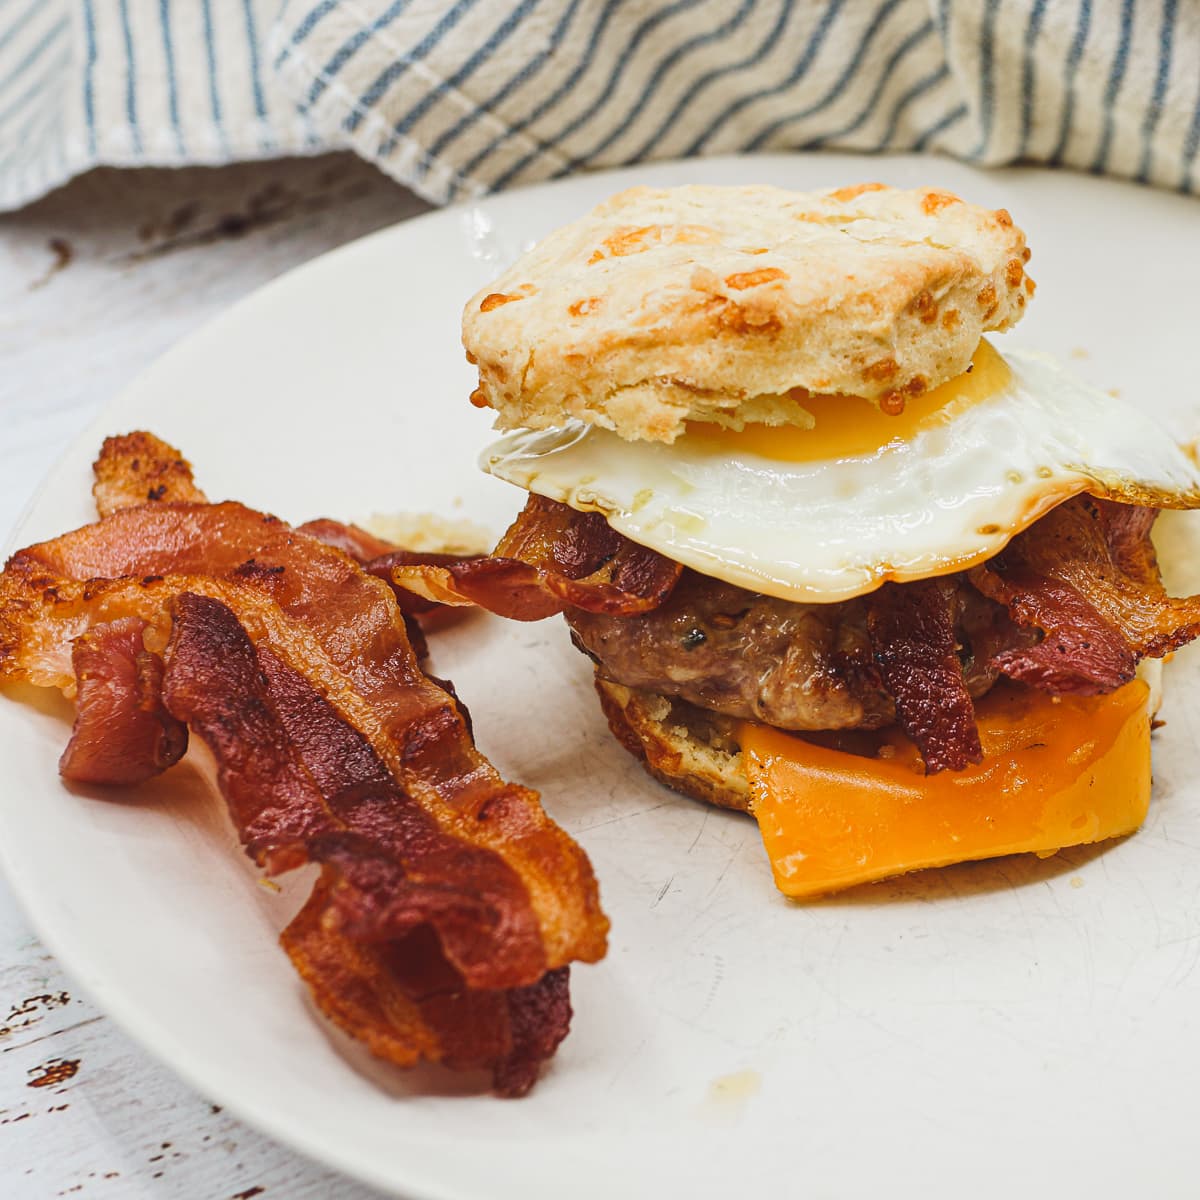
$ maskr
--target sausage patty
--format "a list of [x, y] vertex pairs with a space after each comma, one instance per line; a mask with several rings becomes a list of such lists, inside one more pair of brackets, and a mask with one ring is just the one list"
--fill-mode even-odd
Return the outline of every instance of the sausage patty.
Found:
[[[867, 630], [867, 604], [862, 598], [831, 604], [802, 604], [754, 593], [688, 570], [664, 604], [649, 613], [623, 617], [569, 610], [565, 613], [576, 645], [597, 663], [603, 676], [615, 683], [683, 699], [708, 710], [792, 730], [876, 729], [895, 722], [895, 706], [877, 671]], [[1003, 607], [984, 597], [961, 575], [953, 577], [956, 636], [968, 691], [974, 699], [984, 694], [998, 677], [990, 659], [1002, 649], [1022, 643], [1029, 636], [1012, 625]]]

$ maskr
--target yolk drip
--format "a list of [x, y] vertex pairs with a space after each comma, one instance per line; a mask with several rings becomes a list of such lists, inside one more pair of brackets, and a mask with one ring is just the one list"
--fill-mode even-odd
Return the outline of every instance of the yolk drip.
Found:
[[1137, 679], [1105, 697], [1055, 697], [1001, 683], [976, 706], [984, 761], [963, 771], [924, 776], [915, 747], [896, 732], [880, 735], [884, 754], [871, 758], [822, 745], [757, 724], [744, 723], [740, 735], [753, 807], [779, 890], [792, 897], [808, 897], [927, 867], [1028, 851], [1046, 856], [1065, 846], [1090, 843], [1133, 832], [1145, 819], [1150, 795], [1150, 736], [1149, 687]]
[[899, 415], [889, 415], [865, 398], [841, 395], [813, 395], [800, 402], [816, 419], [813, 427], [749, 425], [739, 432], [707, 424], [690, 424], [686, 434], [687, 445], [718, 453], [750, 453], [778, 461], [804, 462], [871, 455], [889, 444], [910, 439], [920, 430], [952, 418], [962, 410], [1004, 389], [1012, 374], [1001, 355], [985, 340], [981, 340], [974, 355], [972, 369], [909, 401]]

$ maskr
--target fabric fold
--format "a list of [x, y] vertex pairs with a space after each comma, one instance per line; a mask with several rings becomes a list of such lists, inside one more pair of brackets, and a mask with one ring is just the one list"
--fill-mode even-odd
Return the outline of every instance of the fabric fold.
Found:
[[1200, 186], [1200, 0], [1134, 5], [1128, 0], [1079, 0], [1050, 5], [1041, 0], [818, 0], [650, 0], [636, 5], [600, 0], [0, 0], [0, 207], [12, 209], [91, 166], [204, 164], [351, 148], [432, 203], [444, 203], [594, 168], [697, 155], [820, 149], [938, 152], [983, 165], [1031, 161], [1111, 174], [1191, 193]]

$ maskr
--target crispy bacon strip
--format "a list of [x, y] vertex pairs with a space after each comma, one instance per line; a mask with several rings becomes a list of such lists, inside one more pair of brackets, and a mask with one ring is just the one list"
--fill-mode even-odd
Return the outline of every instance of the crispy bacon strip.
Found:
[[[134, 631], [149, 664], [160, 662], [147, 648], [169, 647], [162, 683], [172, 720], [185, 718], [212, 747], [229, 809], [252, 857], [275, 872], [310, 861], [323, 867], [314, 897], [282, 939], [320, 1006], [350, 1032], [397, 1063], [430, 1060], [491, 1068], [497, 1090], [514, 1095], [527, 1088], [568, 1029], [567, 962], [602, 957], [607, 929], [590, 866], [578, 846], [547, 819], [534, 792], [502, 781], [472, 743], [466, 717], [451, 693], [420, 672], [390, 587], [360, 570], [346, 554], [239, 504], [133, 503], [137, 491], [115, 489], [108, 519], [14, 555], [0, 579], [0, 676], [85, 693], [91, 685], [71, 659], [92, 645], [118, 662], [137, 661]], [[144, 671], [146, 696], [156, 691], [158, 676]], [[125, 701], [118, 712], [124, 722], [137, 706]]]
[[[429, 551], [410, 550], [381, 538], [356, 525], [342, 523], [326, 518], [319, 518], [305, 523], [297, 528], [297, 532], [311, 536], [346, 553], [370, 573], [389, 582], [393, 568], [422, 564], [450, 567], [468, 561], [477, 556]], [[413, 593], [400, 591], [397, 599], [423, 603]], [[423, 602], [428, 607], [434, 607], [431, 602]], [[419, 608], [405, 611], [425, 611]]]
[[1042, 630], [1044, 637], [1035, 647], [1000, 654], [994, 661], [1007, 675], [1050, 691], [1090, 694], [1109, 692], [1130, 679], [1141, 656], [1161, 657], [1200, 635], [1200, 596], [1172, 599], [1163, 588], [1149, 532], [1157, 511], [1081, 496], [1061, 504], [1012, 541], [1000, 555], [970, 573], [971, 582], [986, 595], [1006, 606], [1015, 622]]
[[357, 941], [396, 939], [427, 923], [436, 930], [442, 953], [471, 988], [510, 988], [538, 979], [547, 969], [540, 931], [521, 878], [499, 855], [445, 832], [399, 785], [367, 743], [299, 673], [291, 669], [265, 644], [255, 647], [230, 608], [211, 598], [185, 593], [174, 600], [164, 693], [169, 708], [207, 741], [217, 764], [219, 785], [250, 854], [274, 871], [314, 860], [332, 866], [338, 881], [330, 892], [344, 930]]
[[70, 652], [77, 686], [75, 723], [71, 737], [58, 763], [62, 776], [72, 782], [107, 785], [134, 785], [157, 775], [180, 759], [187, 748], [187, 728], [167, 712], [162, 701], [162, 658], [145, 649], [143, 635], [148, 624], [138, 617], [126, 617], [92, 627], [74, 641]]
[[402, 789], [362, 736], [345, 723], [302, 675], [290, 668], [267, 646], [258, 647], [258, 661], [267, 682], [269, 702], [344, 835], [322, 836], [309, 848], [313, 859], [336, 866], [347, 887], [338, 896], [345, 920], [358, 938], [397, 937], [426, 920], [437, 925], [447, 956], [472, 987], [513, 987], [545, 973], [546, 963], [540, 929], [521, 876], [493, 850], [448, 834]]
[[[324, 863], [321, 885], [281, 940], [325, 1012], [350, 1034], [387, 1049], [387, 1057], [406, 1064], [422, 1057], [459, 1068], [490, 1067], [498, 1092], [518, 1095], [532, 1085], [539, 1067], [568, 1032], [567, 968], [546, 972], [540, 936], [519, 877], [496, 855], [446, 835], [401, 789], [361, 736], [301, 677], [264, 646], [254, 647], [228, 607], [210, 599], [184, 594], [173, 605], [175, 621], [168, 655], [167, 692], [172, 707], [206, 739], [217, 760], [220, 784], [248, 846], [257, 845], [261, 858], [293, 865], [305, 860]], [[307, 817], [301, 829], [286, 818], [297, 811]], [[263, 793], [282, 796], [274, 809]]]
[[[308, 954], [314, 955], [313, 938], [340, 945], [342, 958], [375, 962], [372, 979], [385, 969], [392, 974], [378, 986], [384, 996], [380, 1011], [392, 1016], [395, 1002], [385, 998], [401, 986], [392, 978], [401, 963], [417, 970], [390, 940], [381, 939], [393, 925], [412, 926], [417, 914], [458, 929], [463, 964], [472, 965], [472, 940], [463, 932], [475, 917], [475, 971], [491, 970], [495, 983], [527, 975], [533, 980], [511, 996], [512, 989], [469, 989], [461, 975], [448, 994], [440, 987], [418, 997], [419, 1003], [398, 1026], [379, 1028], [358, 1026], [343, 1014], [342, 1026], [376, 1049], [404, 1050], [387, 1055], [402, 1065], [422, 1056], [452, 1066], [492, 1066], [498, 1091], [516, 1094], [536, 1076], [538, 1047], [552, 1049], [565, 1034], [569, 1005], [549, 1006], [546, 1012], [558, 1015], [562, 1025], [539, 1033], [514, 1031], [512, 1013], [524, 1012], [522, 996], [529, 991], [533, 997], [565, 987], [565, 972], [539, 970], [521, 950], [522, 939], [501, 938], [494, 926], [503, 924], [490, 904], [457, 904], [436, 886], [426, 892], [430, 902], [423, 908], [408, 897], [379, 887], [380, 878], [340, 868], [357, 866], [343, 835], [334, 830], [321, 838], [318, 831], [327, 829], [313, 789], [296, 762], [290, 774], [281, 778], [270, 738], [258, 727], [252, 733], [256, 743], [243, 762], [264, 786], [256, 797], [253, 788], [243, 786], [240, 797], [229, 793], [235, 819], [275, 870], [303, 861], [295, 846], [306, 838], [313, 860], [328, 862], [327, 880], [350, 917], [346, 931], [332, 931], [326, 907], [307, 938]], [[349, 1002], [337, 993], [342, 979], [319, 977], [311, 963], [306, 975], [322, 1008], [335, 1014]], [[350, 928], [373, 924], [378, 937], [350, 949]], [[371, 816], [371, 794], [355, 796], [352, 788], [339, 802], [360, 801], [364, 821]], [[462, 889], [461, 861], [447, 861], [452, 886]], [[285, 941], [290, 953], [297, 954], [294, 928]], [[226, 705], [216, 725], [232, 719], [232, 707]], [[489, 959], [481, 958], [489, 929], [492, 933]], [[519, 881], [515, 887], [526, 910], [529, 899]], [[345, 764], [335, 758], [327, 765], [335, 771]], [[420, 1034], [431, 1027], [437, 1035], [433, 1040]], [[397, 870], [385, 859], [393, 880]], [[486, 1039], [481, 1028], [494, 1030]], [[428, 971], [415, 971], [423, 979]]]
[[[297, 532], [313, 537], [327, 545], [340, 550], [377, 577], [390, 585], [398, 605], [404, 614], [407, 635], [419, 662], [424, 665], [430, 656], [424, 630], [415, 617], [433, 612], [443, 607], [392, 584], [389, 568], [371, 570], [372, 560], [395, 551], [396, 547], [354, 524], [348, 524], [325, 518], [318, 518], [297, 527]], [[452, 690], [445, 681], [439, 681], [448, 690]]]
[[297, 527], [297, 532], [310, 536], [345, 553], [361, 565], [365, 565], [371, 561], [399, 548], [394, 543], [378, 537], [354, 523], [345, 523], [327, 518], [316, 518]]
[[1160, 510], [1122, 503], [1100, 501], [1097, 508], [1113, 566], [1124, 575], [1143, 585], [1161, 589], [1162, 585], [1157, 556], [1151, 538], [1151, 532]]
[[419, 933], [400, 943], [364, 944], [350, 940], [326, 919], [333, 876], [327, 869], [306, 905], [281, 935], [281, 943], [326, 1017], [364, 1042], [375, 1055], [401, 1065], [412, 1065], [423, 1059], [458, 1069], [491, 1067], [494, 1091], [503, 1096], [521, 1096], [533, 1086], [540, 1064], [551, 1056], [568, 1030], [571, 1016], [566, 966], [548, 973], [531, 986], [500, 992], [464, 990], [450, 973], [438, 979], [433, 968], [414, 980], [395, 970], [396, 959], [420, 964], [426, 957]]
[[416, 563], [397, 562], [389, 571], [393, 583], [431, 601], [453, 606], [478, 605], [498, 615], [517, 620], [540, 620], [571, 607], [616, 615], [631, 615], [653, 610], [669, 596], [682, 571], [681, 565], [620, 535], [597, 513], [579, 513], [567, 506], [532, 494], [525, 508], [491, 554], [445, 564], [422, 555]]
[[[191, 466], [178, 450], [150, 433], [140, 431], [107, 438], [94, 465], [93, 494], [100, 517], [150, 502], [206, 502], [205, 493], [194, 484]], [[371, 560], [395, 554], [400, 548], [358, 526], [322, 518], [305, 523], [296, 529], [342, 551], [390, 585], [392, 560], [372, 564]], [[431, 612], [442, 607], [395, 585], [392, 589], [403, 612], [410, 616]], [[406, 629], [420, 661], [428, 659], [428, 648], [422, 627], [408, 619]], [[420, 555], [402, 561], [437, 561], [438, 555]]]
[[[470, 556], [408, 550], [376, 536], [356, 525], [342, 523], [326, 518], [319, 518], [299, 526], [296, 531], [310, 536], [349, 555], [369, 573], [389, 584], [402, 611], [411, 616], [423, 615], [446, 610], [447, 605], [420, 595], [394, 581], [393, 574], [394, 569], [420, 564], [430, 567], [450, 567], [469, 560]], [[410, 621], [409, 628], [412, 637], [414, 626]]]
[[296, 533], [277, 519], [229, 501], [218, 505], [149, 505], [117, 512], [105, 520], [15, 554], [0, 581], [0, 678], [21, 678], [42, 686], [71, 687], [69, 643], [94, 622], [138, 614], [164, 635], [169, 598], [186, 590], [220, 599], [236, 613], [256, 644], [266, 638], [277, 655], [308, 678], [354, 728], [360, 730], [396, 777], [444, 827], [494, 849], [524, 878], [540, 921], [551, 968], [575, 959], [594, 962], [604, 954], [607, 923], [599, 907], [594, 875], [580, 848], [545, 815], [534, 793], [505, 783], [473, 744], [455, 700], [421, 671], [389, 588], [363, 573], [345, 554]]
[[983, 759], [973, 704], [968, 693], [956, 647], [953, 616], [954, 590], [944, 580], [932, 579], [899, 585], [886, 584], [868, 598], [867, 624], [874, 657], [884, 684], [895, 700], [897, 720], [905, 734], [917, 745], [930, 775], [945, 769], [960, 770]]
[[1135, 678], [1138, 656], [1127, 644], [1120, 629], [1108, 622], [1074, 586], [1026, 571], [1017, 571], [1004, 575], [1000, 586], [993, 585], [992, 597], [1006, 603], [1011, 617], [1018, 623], [1042, 630], [1044, 639], [1030, 647], [1002, 652], [992, 659], [996, 667], [1011, 678], [1055, 694], [1095, 695], [1108, 693]]
[[195, 485], [191, 466], [176, 449], [149, 433], [140, 431], [107, 438], [93, 467], [94, 481], [92, 490], [99, 515], [103, 517], [121, 509], [152, 502], [205, 502], [204, 493]]

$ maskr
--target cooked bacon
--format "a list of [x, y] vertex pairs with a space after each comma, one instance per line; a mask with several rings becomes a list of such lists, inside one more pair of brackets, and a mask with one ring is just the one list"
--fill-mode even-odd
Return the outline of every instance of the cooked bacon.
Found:
[[[389, 584], [402, 611], [411, 616], [424, 615], [447, 610], [447, 605], [418, 594], [396, 582], [392, 575], [395, 569], [419, 564], [429, 567], [449, 567], [469, 560], [472, 556], [408, 550], [376, 536], [354, 524], [346, 524], [326, 518], [319, 518], [299, 526], [297, 532], [311, 536], [346, 553], [369, 573]], [[416, 625], [409, 622], [410, 638]]]
[[1120, 630], [1108, 622], [1072, 585], [1018, 570], [1002, 577], [1002, 588], [993, 588], [996, 599], [1003, 596], [1014, 621], [1043, 631], [1043, 639], [1031, 647], [1004, 651], [993, 658], [996, 666], [1009, 677], [1054, 694], [1104, 695], [1135, 678], [1138, 656], [1128, 646]]
[[[449, 566], [468, 561], [478, 556], [407, 549], [377, 536], [354, 524], [346, 524], [326, 518], [318, 518], [297, 527], [297, 532], [306, 534], [343, 551], [371, 573], [388, 582], [393, 568], [421, 564], [436, 566]], [[401, 593], [400, 598], [415, 601], [420, 599], [411, 593]]]
[[72, 782], [107, 785], [134, 785], [157, 775], [180, 759], [187, 748], [187, 728], [167, 712], [162, 702], [162, 658], [146, 650], [142, 636], [148, 624], [135, 616], [94, 626], [74, 641], [71, 654], [77, 687], [75, 727], [58, 766], [63, 777]]
[[884, 684], [895, 700], [897, 720], [904, 733], [918, 746], [930, 775], [945, 769], [960, 770], [983, 759], [972, 699], [968, 693], [956, 647], [954, 610], [956, 589], [951, 581], [931, 579], [903, 584], [886, 584], [868, 597], [867, 625], [874, 657]]
[[[421, 931], [398, 943], [360, 943], [347, 938], [327, 916], [333, 876], [327, 868], [306, 905], [281, 935], [281, 943], [327, 1018], [365, 1043], [373, 1054], [400, 1065], [412, 1065], [423, 1059], [458, 1069], [491, 1067], [494, 1091], [503, 1096], [521, 1096], [534, 1084], [540, 1064], [551, 1056], [567, 1032], [571, 1016], [567, 967], [548, 972], [531, 986], [503, 991], [476, 991], [463, 988], [451, 973], [437, 976], [438, 958]], [[415, 974], [412, 978], [396, 971], [396, 959], [401, 958]]]
[[256, 863], [275, 873], [308, 862], [307, 843], [312, 837], [336, 829], [320, 793], [267, 698], [265, 682], [250, 640], [230, 609], [215, 599], [184, 591], [171, 597], [167, 606], [173, 620], [167, 651], [163, 698], [169, 709], [207, 743], [216, 761], [218, 784], [245, 850]]
[[[493, 850], [443, 830], [399, 785], [362, 736], [348, 725], [302, 675], [290, 668], [266, 646], [258, 647], [258, 661], [266, 679], [269, 701], [343, 834], [322, 837], [310, 848], [313, 859], [336, 866], [347, 885], [339, 900], [347, 924], [359, 938], [397, 937], [426, 920], [436, 924], [445, 954], [473, 987], [513, 987], [541, 976], [547, 965], [540, 929], [521, 876]], [[363, 873], [364, 863], [370, 863], [370, 880]]]
[[591, 866], [577, 845], [544, 814], [533, 792], [505, 784], [471, 741], [454, 699], [422, 672], [405, 635], [403, 619], [387, 586], [362, 572], [346, 555], [296, 533], [282, 522], [233, 502], [211, 505], [154, 505], [117, 512], [107, 519], [14, 554], [0, 582], [0, 677], [69, 689], [73, 681], [69, 653], [70, 641], [94, 622], [130, 615], [142, 616], [165, 639], [167, 601], [186, 590], [226, 602], [257, 643], [266, 637], [275, 653], [310, 680], [367, 740], [396, 776], [446, 828], [466, 827], [480, 844], [492, 846], [523, 876], [540, 917], [550, 966], [603, 956], [607, 923], [600, 912]]
[[150, 433], [138, 432], [107, 438], [93, 467], [94, 479], [92, 491], [99, 515], [103, 517], [121, 509], [152, 502], [204, 502], [205, 496], [194, 483], [191, 466], [176, 449]]
[[365, 565], [372, 560], [399, 548], [393, 543], [375, 535], [355, 524], [342, 522], [327, 518], [316, 518], [297, 527], [297, 532], [305, 534], [336, 548], [347, 554], [361, 565]]
[[[1161, 578], [1156, 553], [1151, 538], [1151, 530], [1161, 510], [1120, 503], [1099, 501], [1096, 509], [1103, 527], [1108, 550], [1113, 564], [1120, 572], [1139, 583], [1161, 589]], [[1061, 516], [1069, 517], [1069, 512]]]
[[471, 742], [467, 719], [452, 695], [420, 670], [390, 588], [362, 571], [346, 554], [241, 505], [164, 502], [117, 509], [108, 519], [14, 554], [0, 580], [0, 677], [74, 690], [72, 644], [97, 626], [130, 619], [151, 651], [169, 645], [164, 687], [173, 715], [189, 720], [214, 751], [230, 812], [254, 859], [276, 872], [309, 861], [322, 864], [322, 884], [284, 940], [323, 1008], [354, 1034], [399, 1063], [424, 1057], [454, 1065], [490, 1066], [500, 1091], [519, 1092], [567, 1030], [566, 963], [601, 958], [608, 931], [590, 865], [578, 846], [546, 817], [534, 792], [503, 781]]
[[518, 1096], [526, 1093], [536, 1080], [540, 1063], [551, 1057], [568, 1031], [572, 1015], [569, 990], [569, 967], [564, 967], [547, 973], [535, 984], [525, 988], [513, 989], [506, 994], [508, 1022], [512, 1047], [508, 1057], [493, 1069], [494, 1087], [500, 1095]]
[[546, 963], [540, 933], [521, 878], [498, 855], [442, 830], [398, 784], [367, 743], [301, 675], [287, 667], [265, 644], [255, 647], [233, 613], [217, 600], [184, 593], [172, 603], [174, 622], [167, 658], [165, 694], [168, 705], [208, 743], [217, 764], [219, 784], [249, 852], [273, 870], [315, 860], [328, 868], [327, 910], [343, 934], [358, 942], [398, 942], [426, 925], [437, 935], [420, 943], [444, 960], [443, 967], [413, 966], [396, 950], [396, 972], [403, 978], [452, 969], [460, 987], [502, 989], [527, 985], [545, 975]]
[[506, 618], [529, 621], [544, 619], [569, 607], [616, 615], [631, 615], [653, 610], [671, 593], [682, 571], [681, 565], [618, 534], [599, 513], [580, 513], [563, 504], [532, 494], [524, 509], [491, 554], [440, 564], [423, 555], [418, 562], [393, 565], [390, 574], [393, 583], [429, 600], [452, 606], [477, 605]]
[[[371, 560], [393, 552], [397, 549], [393, 544], [377, 537], [361, 527], [325, 518], [319, 518], [298, 526], [296, 532], [305, 534], [341, 551], [389, 585], [401, 610], [404, 614], [407, 635], [419, 662], [423, 665], [429, 657], [429, 650], [423, 627], [415, 618], [419, 615], [433, 612], [444, 607], [417, 596], [408, 590], [392, 584], [389, 569], [371, 570]], [[447, 690], [452, 690], [445, 681], [437, 680]]]
[[1140, 657], [1161, 657], [1200, 635], [1200, 596], [1172, 599], [1163, 588], [1149, 532], [1157, 511], [1081, 496], [1061, 504], [1012, 541], [1000, 555], [970, 573], [971, 582], [986, 595], [1006, 605], [1014, 621], [1043, 631], [1044, 639], [1033, 648], [1002, 653], [993, 661], [1008, 676], [1054, 692], [1092, 694], [1109, 692], [1132, 678]]

